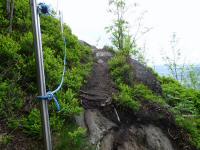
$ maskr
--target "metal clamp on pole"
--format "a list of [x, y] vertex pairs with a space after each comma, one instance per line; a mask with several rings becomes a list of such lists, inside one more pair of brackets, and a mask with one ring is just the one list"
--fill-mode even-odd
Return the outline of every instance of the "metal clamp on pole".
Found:
[[[32, 19], [34, 35], [34, 41], [36, 52], [37, 71], [38, 85], [39, 90], [39, 94], [42, 96], [46, 96], [47, 95], [46, 90], [45, 78], [44, 69], [43, 59], [42, 44], [41, 35], [40, 22], [38, 9], [36, 0], [31, 0]], [[42, 101], [41, 102], [41, 114], [43, 129], [43, 133], [45, 149], [48, 150], [52, 150], [52, 145], [50, 128], [49, 119], [48, 105], [48, 101], [44, 100]]]

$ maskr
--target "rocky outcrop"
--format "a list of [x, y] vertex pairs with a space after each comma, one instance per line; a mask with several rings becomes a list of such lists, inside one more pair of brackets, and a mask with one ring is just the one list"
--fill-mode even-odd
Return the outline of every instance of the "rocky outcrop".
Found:
[[162, 93], [162, 89], [160, 83], [157, 79], [155, 75], [153, 74], [152, 70], [144, 66], [144, 65], [133, 59], [131, 59], [129, 60], [131, 65], [132, 65], [133, 73], [134, 73], [133, 80], [138, 83], [141, 83], [147, 86], [153, 91], [156, 93], [161, 95]]
[[116, 124], [106, 118], [97, 110], [91, 110], [89, 109], [85, 111], [85, 122], [88, 128], [88, 131], [90, 135], [90, 142], [93, 144], [98, 144], [98, 142], [99, 142], [103, 139], [106, 134], [110, 132], [110, 130], [116, 128], [117, 126]]
[[[144, 124], [140, 121], [140, 114], [138, 113], [139, 117], [137, 118], [134, 113], [130, 111], [125, 112], [119, 111], [118, 113], [116, 109], [112, 102], [112, 94], [115, 90], [110, 76], [108, 67], [107, 62], [112, 56], [110, 52], [103, 50], [93, 49], [95, 61], [93, 69], [92, 74], [88, 79], [87, 84], [82, 88], [80, 92], [80, 96], [82, 104], [85, 109], [84, 113], [78, 117], [76, 117], [77, 122], [83, 127], [87, 127], [88, 131], [90, 144], [96, 145], [96, 150], [174, 150], [173, 144], [171, 142], [168, 136], [162, 129], [157, 126], [152, 124], [152, 122], [147, 123], [146, 121]], [[144, 83], [152, 88], [156, 89], [156, 92], [161, 93], [161, 88], [159, 83], [150, 71], [146, 70], [144, 66], [134, 61], [132, 61], [133, 68], [135, 73], [135, 77], [138, 82]], [[145, 115], [147, 116], [141, 116], [141, 119], [145, 119], [152, 116]], [[151, 83], [146, 80], [151, 77]], [[153, 119], [156, 121], [156, 118]]]
[[127, 129], [122, 129], [122, 131], [119, 131], [118, 139], [115, 142], [115, 149], [120, 150], [174, 150], [170, 141], [160, 128], [156, 127], [155, 126], [150, 124], [151, 125], [141, 125], [137, 126], [133, 125]]
[[[89, 136], [90, 143], [96, 147], [96, 150], [196, 150], [189, 142], [189, 138], [188, 134], [184, 132], [182, 128], [176, 126], [173, 115], [169, 112], [167, 107], [163, 107], [147, 100], [142, 100], [140, 110], [135, 112], [129, 108], [125, 108], [112, 102], [113, 93], [117, 92], [117, 90], [112, 82], [107, 62], [111, 58], [113, 54], [105, 50], [106, 49], [100, 50], [95, 48], [93, 51], [94, 60], [95, 60], [92, 73], [88, 79], [87, 84], [82, 87], [80, 94], [81, 103], [85, 110], [81, 115], [76, 117], [77, 123], [81, 126], [87, 128]], [[162, 89], [160, 84], [156, 77], [151, 70], [145, 67], [145, 66], [134, 60], [130, 59], [129, 64], [131, 63], [134, 74], [133, 79], [135, 83], [140, 83], [144, 84], [158, 94], [162, 94]]]

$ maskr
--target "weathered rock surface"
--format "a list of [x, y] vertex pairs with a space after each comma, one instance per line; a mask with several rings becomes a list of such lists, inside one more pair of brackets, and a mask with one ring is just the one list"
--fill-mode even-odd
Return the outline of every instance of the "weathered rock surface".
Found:
[[170, 141], [162, 131], [161, 129], [152, 125], [148, 125], [150, 126], [144, 126], [143, 128], [145, 132], [146, 136], [144, 137], [146, 137], [147, 145], [148, 149], [165, 150], [173, 150], [173, 149], [172, 145]]
[[133, 59], [130, 59], [130, 63], [132, 64], [132, 68], [134, 73], [133, 80], [139, 83], [142, 83], [147, 86], [153, 91], [155, 91], [155, 93], [162, 94], [162, 89], [160, 83], [156, 78], [154, 74], [152, 73], [151, 69], [148, 68], [143, 65], [137, 61]]
[[114, 132], [113, 131], [109, 131], [111, 132], [109, 133], [103, 137], [102, 142], [101, 140], [100, 150], [112, 150], [113, 149], [113, 145], [115, 137]]
[[114, 123], [110, 121], [101, 114], [98, 110], [93, 110], [89, 109], [85, 111], [85, 121], [87, 125], [90, 136], [90, 141], [92, 144], [96, 144], [112, 129], [117, 127], [118, 126]]

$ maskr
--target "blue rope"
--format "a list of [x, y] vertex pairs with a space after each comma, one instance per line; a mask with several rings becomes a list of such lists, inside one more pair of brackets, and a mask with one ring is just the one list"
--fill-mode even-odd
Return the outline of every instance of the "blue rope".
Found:
[[66, 39], [63, 35], [64, 47], [64, 58], [63, 62], [64, 60], [64, 64], [62, 76], [60, 84], [52, 93], [54, 94], [60, 90], [64, 82], [64, 78], [66, 71]]
[[39, 13], [41, 14], [41, 13], [46, 15], [50, 15], [51, 13], [50, 14], [50, 9], [48, 5], [44, 3], [39, 3], [38, 6]]
[[[62, 37], [64, 44], [64, 61], [63, 59], [64, 64], [61, 80], [61, 81], [58, 87], [53, 91], [48, 91], [45, 96], [37, 96], [38, 99], [51, 101], [53, 99], [56, 105], [57, 109], [57, 111], [60, 111], [60, 107], [57, 97], [55, 95], [61, 88], [64, 82], [64, 79], [66, 71], [66, 63], [67, 65], [66, 58], [66, 48], [67, 42], [65, 36], [64, 38], [64, 34], [63, 30], [64, 32], [63, 23], [61, 19], [61, 31]], [[39, 9], [41, 13], [48, 14], [49, 14], [49, 7], [44, 3], [39, 3], [38, 9]]]
[[38, 99], [51, 101], [53, 99], [56, 105], [57, 109], [57, 111], [60, 111], [60, 106], [56, 97], [51, 91], [50, 91], [46, 93], [46, 96], [37, 96]]

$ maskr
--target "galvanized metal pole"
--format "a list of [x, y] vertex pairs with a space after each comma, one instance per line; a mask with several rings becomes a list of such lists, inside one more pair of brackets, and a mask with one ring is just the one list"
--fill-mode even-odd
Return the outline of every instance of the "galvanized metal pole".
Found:
[[[30, 0], [31, 4], [32, 14], [32, 19], [34, 35], [34, 41], [36, 52], [37, 71], [38, 85], [39, 90], [39, 94], [42, 96], [46, 96], [46, 89], [45, 78], [44, 69], [43, 58], [42, 43], [41, 36], [40, 21], [38, 9], [36, 0]], [[52, 150], [51, 135], [50, 131], [49, 118], [48, 107], [48, 103], [46, 100], [42, 100], [41, 103], [41, 114], [43, 129], [43, 134], [45, 149], [48, 150]]]

